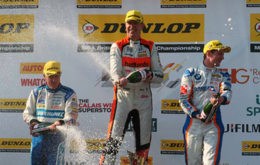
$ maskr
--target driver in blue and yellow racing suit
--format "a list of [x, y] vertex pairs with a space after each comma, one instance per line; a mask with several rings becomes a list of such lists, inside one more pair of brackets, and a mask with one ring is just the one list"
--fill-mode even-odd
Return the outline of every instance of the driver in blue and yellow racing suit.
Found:
[[[224, 58], [224, 53], [230, 52], [231, 48], [227, 46], [223, 46], [222, 43], [217, 40], [213, 40], [206, 44], [203, 51], [204, 55], [204, 63], [197, 67], [192, 67], [187, 69], [184, 74], [181, 81], [180, 104], [183, 110], [187, 115], [186, 121], [183, 130], [185, 149], [185, 160], [187, 165], [219, 165], [221, 151], [223, 132], [224, 134], [224, 128], [221, 117], [221, 111], [219, 107], [221, 105], [229, 104], [231, 97], [231, 80], [229, 74], [221, 71], [217, 68]], [[216, 105], [217, 110], [211, 121], [205, 124], [202, 120], [208, 116], [202, 111], [204, 107], [209, 102]]]
[[[127, 13], [125, 18], [127, 37], [112, 44], [110, 52], [110, 68], [111, 76], [114, 86], [114, 97], [108, 131], [106, 146], [100, 161], [100, 165], [115, 165], [116, 155], [118, 151], [124, 135], [130, 121], [131, 119], [135, 133], [136, 145], [136, 154], [144, 160], [147, 160], [151, 139], [152, 115], [152, 95], [150, 87], [150, 83], [160, 83], [163, 79], [163, 72], [156, 47], [155, 48], [154, 42], [145, 40], [140, 37], [141, 31], [144, 26], [143, 21], [143, 17], [140, 11], [132, 10]], [[146, 77], [143, 81], [136, 83], [129, 83], [126, 77], [128, 74], [137, 70], [149, 70]]]
[[[49, 61], [44, 65], [43, 75], [46, 81], [46, 84], [32, 90], [27, 101], [25, 109], [23, 113], [23, 118], [26, 123], [29, 124], [30, 132], [32, 136], [31, 151], [31, 164], [34, 165], [43, 165], [41, 164], [56, 165], [57, 153], [59, 146], [64, 140], [64, 136], [61, 132], [56, 129], [56, 127], [65, 124], [75, 124], [78, 114], [77, 99], [77, 95], [71, 88], [64, 86], [60, 83], [61, 72], [60, 63], [55, 61]], [[50, 125], [50, 131], [42, 133], [37, 133], [33, 132], [34, 126], [40, 123], [45, 123]]]

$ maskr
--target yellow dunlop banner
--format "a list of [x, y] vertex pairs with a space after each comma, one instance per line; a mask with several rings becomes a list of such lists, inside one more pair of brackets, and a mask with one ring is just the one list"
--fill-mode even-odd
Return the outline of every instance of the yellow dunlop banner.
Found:
[[182, 140], [170, 140], [162, 139], [161, 142], [161, 154], [184, 154], [184, 141]]
[[[128, 157], [120, 157], [120, 165], [130, 165], [130, 161]], [[153, 165], [153, 158], [152, 157], [148, 157], [148, 160], [147, 165]]]
[[247, 0], [246, 2], [246, 6], [249, 7], [260, 7], [260, 0]]
[[0, 15], [0, 42], [33, 42], [34, 40], [34, 15]]
[[161, 100], [161, 107], [162, 113], [169, 114], [182, 114], [185, 112], [183, 112], [181, 107], [180, 106], [179, 100]]
[[250, 32], [251, 42], [260, 42], [260, 14], [251, 14], [250, 17]]
[[38, 8], [39, 4], [39, 0], [0, 0], [0, 9], [5, 8], [3, 9], [8, 9], [23, 8]]
[[24, 108], [25, 110], [26, 104], [27, 99], [0, 99], [0, 112], [23, 112]]
[[[151, 40], [155, 42], [204, 42], [204, 14], [179, 14], [177, 15], [144, 15], [144, 19], [145, 27], [142, 34], [142, 37], [148, 40]], [[79, 15], [78, 32], [79, 42], [114, 42], [122, 38], [126, 37], [124, 20], [126, 15]]]
[[161, 8], [206, 8], [207, 0], [161, 0]]
[[260, 0], [246, 0], [246, 3], [251, 4], [258, 4], [256, 3], [260, 4]]
[[43, 70], [45, 63], [21, 63], [20, 66], [20, 74], [43, 74]]
[[0, 5], [38, 5], [39, 4], [39, 0], [29, 0], [31, 1], [27, 0], [14, 0], [16, 1], [12, 0], [1, 0], [0, 3]]
[[260, 141], [242, 141], [242, 155], [258, 156], [260, 155]]
[[206, 4], [207, 2], [207, 0], [180, 0], [182, 1], [178, 0], [161, 0], [161, 4]]
[[0, 138], [0, 152], [28, 152], [30, 151], [31, 143], [31, 139], [17, 138]]
[[122, 5], [122, 0], [112, 0], [114, 1], [108, 0], [102, 0], [104, 1], [96, 0], [90, 0], [92, 1], [88, 0], [77, 0], [77, 4], [80, 5]]

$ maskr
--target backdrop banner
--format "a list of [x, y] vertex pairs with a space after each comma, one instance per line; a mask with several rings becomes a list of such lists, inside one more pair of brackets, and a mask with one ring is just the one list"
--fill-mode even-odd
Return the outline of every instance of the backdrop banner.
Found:
[[[157, 47], [165, 75], [164, 80], [160, 85], [152, 84], [153, 100], [153, 119], [152, 140], [148, 165], [185, 165], [182, 128], [186, 117], [179, 105], [180, 79], [186, 68], [201, 64], [203, 59], [203, 45], [211, 40], [219, 40], [225, 45], [229, 45], [232, 49], [230, 53], [225, 54], [225, 58], [220, 67], [231, 75], [233, 96], [230, 104], [221, 108], [223, 121], [225, 128], [221, 157], [221, 165], [259, 165], [260, 151], [260, 90], [260, 0], [123, 0], [73, 0], [33, 0], [29, 1], [21, 0], [1, 0], [0, 5], [0, 75], [0, 92], [0, 164], [16, 165], [25, 164], [30, 164], [30, 154], [31, 138], [28, 125], [23, 121], [22, 113], [26, 105], [26, 101], [31, 90], [45, 83], [42, 73], [45, 62], [52, 60], [61, 61], [62, 73], [61, 81], [63, 85], [73, 88], [78, 96], [79, 110], [78, 127], [60, 127], [66, 136], [66, 141], [60, 145], [58, 157], [59, 163], [64, 163], [68, 165], [94, 165], [98, 164], [105, 142], [112, 104], [113, 94], [113, 89], [109, 73], [109, 51], [112, 43], [126, 36], [124, 18], [127, 11], [134, 9], [139, 10], [143, 13], [145, 27], [142, 33], [143, 38], [154, 41]], [[131, 122], [117, 157], [117, 164], [124, 165], [129, 165], [127, 150], [135, 152], [135, 145]]]

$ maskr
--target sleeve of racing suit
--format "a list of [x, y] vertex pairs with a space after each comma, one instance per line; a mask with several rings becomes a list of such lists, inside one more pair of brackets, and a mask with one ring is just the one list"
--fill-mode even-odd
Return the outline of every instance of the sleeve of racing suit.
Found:
[[63, 120], [62, 122], [62, 120], [60, 121], [62, 125], [65, 121], [65, 123], [74, 124], [75, 124], [78, 117], [78, 109], [77, 96], [75, 92], [73, 92], [73, 93], [67, 100], [65, 104], [65, 114]]
[[226, 72], [221, 72], [221, 73], [223, 77], [222, 81], [220, 85], [220, 92], [221, 96], [225, 97], [224, 98], [224, 101], [222, 103], [223, 105], [228, 104], [229, 104], [232, 96], [231, 84], [231, 80], [230, 75]]
[[192, 100], [193, 88], [194, 84], [193, 83], [193, 77], [195, 73], [195, 69], [193, 68], [188, 68], [183, 75], [182, 78], [181, 82], [180, 97], [179, 99], [180, 105], [184, 112], [191, 117], [191, 118], [197, 116], [195, 115], [200, 113], [199, 112], [192, 103], [191, 98]]
[[152, 49], [151, 56], [151, 69], [153, 78], [152, 78], [151, 82], [154, 83], [161, 83], [163, 80], [163, 71], [160, 60], [159, 55], [157, 49], [155, 45], [154, 44]]
[[119, 78], [122, 77], [122, 61], [121, 52], [119, 48], [116, 43], [113, 43], [110, 49], [110, 73], [111, 79], [113, 84], [115, 84], [116, 81], [119, 81]]
[[38, 121], [36, 118], [36, 113], [35, 115], [36, 111], [35, 112], [36, 108], [36, 100], [37, 100], [35, 95], [34, 94], [33, 89], [30, 93], [30, 94], [27, 100], [26, 107], [24, 110], [23, 114], [23, 118], [24, 120], [27, 124], [31, 124], [32, 122], [33, 121], [39, 122]]

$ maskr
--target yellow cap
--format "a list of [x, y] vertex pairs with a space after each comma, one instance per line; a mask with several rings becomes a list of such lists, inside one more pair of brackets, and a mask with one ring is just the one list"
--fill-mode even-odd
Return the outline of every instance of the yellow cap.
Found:
[[55, 61], [48, 61], [44, 66], [44, 68], [43, 73], [46, 74], [44, 75], [48, 77], [54, 75], [61, 75], [61, 70], [60, 63]]
[[218, 40], [211, 40], [213, 41], [209, 41], [204, 47], [203, 52], [205, 55], [207, 51], [214, 50], [222, 50], [226, 53], [230, 52], [231, 51], [231, 47], [227, 46], [223, 46], [223, 44]]
[[125, 22], [127, 22], [131, 20], [138, 21], [136, 22], [143, 23], [143, 17], [140, 11], [136, 10], [131, 10], [129, 11], [128, 11], [125, 18]]

